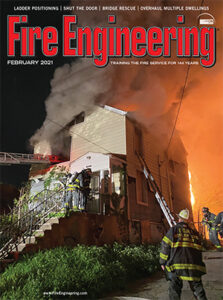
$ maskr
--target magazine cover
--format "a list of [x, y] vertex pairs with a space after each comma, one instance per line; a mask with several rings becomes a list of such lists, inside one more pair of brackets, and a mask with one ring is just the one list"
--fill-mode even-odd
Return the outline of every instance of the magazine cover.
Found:
[[223, 223], [223, 117], [222, 0], [200, 0], [103, 0], [13, 1], [1, 0], [1, 85], [0, 214], [0, 299], [193, 299], [222, 299], [223, 258], [222, 253]]

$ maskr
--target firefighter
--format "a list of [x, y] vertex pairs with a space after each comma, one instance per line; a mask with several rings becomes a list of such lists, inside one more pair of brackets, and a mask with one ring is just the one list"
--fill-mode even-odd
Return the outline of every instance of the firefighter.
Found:
[[215, 222], [214, 220], [214, 225], [215, 227], [219, 227], [219, 234], [221, 237], [222, 239], [223, 237], [223, 212], [220, 212], [216, 217]]
[[160, 255], [160, 262], [162, 269], [166, 271], [167, 279], [169, 282], [169, 300], [176, 300], [180, 299], [182, 287], [183, 287], [183, 281], [188, 281], [191, 289], [196, 299], [203, 300], [207, 300], [201, 279], [201, 276], [206, 273], [205, 265], [202, 261], [202, 248], [200, 236], [197, 231], [191, 229], [188, 224], [189, 214], [189, 209], [185, 209], [179, 212], [179, 222], [175, 226], [171, 227], [162, 241]]
[[202, 211], [204, 215], [204, 216], [202, 220], [202, 224], [207, 226], [209, 233], [209, 240], [214, 244], [216, 248], [220, 250], [221, 248], [220, 242], [218, 238], [218, 227], [215, 225], [216, 215], [210, 212], [208, 207], [203, 207]]
[[79, 192], [79, 186], [77, 180], [76, 182], [77, 173], [71, 174], [69, 173], [67, 178], [66, 191], [65, 205], [66, 213], [67, 213], [71, 210], [77, 211], [78, 210]]
[[87, 200], [89, 196], [90, 192], [90, 188], [89, 187], [92, 173], [90, 168], [83, 170], [78, 177], [80, 186], [80, 190], [79, 207], [80, 211], [85, 212], [86, 210]]
[[69, 212], [71, 206], [72, 200], [72, 192], [71, 188], [68, 188], [70, 181], [70, 179], [72, 175], [71, 173], [68, 173], [67, 177], [65, 178], [67, 179], [63, 179], [63, 183], [65, 188], [65, 195], [63, 203], [63, 210], [65, 210], [66, 214]]
[[75, 172], [72, 176], [68, 175], [68, 181], [66, 189], [66, 201], [65, 205], [67, 209], [66, 210], [68, 211], [72, 209], [74, 211], [82, 211], [82, 212], [86, 211], [86, 207], [87, 199], [89, 195], [89, 191], [90, 191], [89, 187], [91, 175], [91, 169], [86, 169], [79, 173]]

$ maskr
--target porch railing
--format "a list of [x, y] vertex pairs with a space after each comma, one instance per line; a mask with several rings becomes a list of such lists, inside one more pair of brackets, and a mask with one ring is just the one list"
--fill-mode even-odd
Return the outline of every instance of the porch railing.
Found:
[[33, 233], [37, 230], [52, 217], [52, 213], [56, 213], [61, 211], [63, 206], [64, 193], [64, 189], [61, 189], [52, 193], [50, 196], [46, 197], [33, 208], [31, 209], [27, 208], [27, 211], [23, 212], [20, 216], [16, 218], [12, 218], [12, 223], [6, 227], [1, 230], [0, 234], [0, 260], [1, 260], [7, 257], [9, 253], [17, 251], [20, 244], [29, 242]]

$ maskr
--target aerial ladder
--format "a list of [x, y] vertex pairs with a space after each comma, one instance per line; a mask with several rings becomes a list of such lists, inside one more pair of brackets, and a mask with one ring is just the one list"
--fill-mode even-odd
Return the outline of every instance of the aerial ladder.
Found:
[[143, 168], [143, 172], [146, 178], [147, 182], [151, 187], [156, 199], [157, 200], [166, 219], [170, 227], [172, 227], [177, 224], [170, 210], [165, 199], [162, 194], [153, 176], [144, 159], [139, 153], [136, 153], [137, 156]]
[[36, 153], [34, 154], [11, 153], [7, 152], [0, 152], [0, 165], [6, 165], [25, 164], [45, 164], [60, 163], [64, 161], [64, 159], [57, 155], [45, 155]]

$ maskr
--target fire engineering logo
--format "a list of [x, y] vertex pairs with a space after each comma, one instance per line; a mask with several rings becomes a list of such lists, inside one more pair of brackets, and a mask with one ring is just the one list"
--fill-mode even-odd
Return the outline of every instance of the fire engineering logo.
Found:
[[[200, 58], [201, 65], [206, 68], [211, 67], [215, 64], [216, 56], [216, 27], [165, 27], [161, 28], [156, 26], [147, 28], [136, 26], [131, 29], [128, 27], [96, 27], [92, 28], [88, 26], [84, 27], [77, 27], [73, 29], [78, 23], [76, 15], [63, 15], [63, 31], [62, 46], [63, 56], [70, 57], [92, 57], [94, 64], [98, 67], [103, 67], [107, 65], [110, 57], [136, 57], [141, 58], [147, 56], [155, 58], [160, 57], [171, 57], [172, 51], [172, 46], [175, 45], [177, 57], [184, 58]], [[14, 15], [8, 17], [8, 45], [7, 52], [8, 56], [14, 57], [17, 53], [16, 43], [20, 43], [20, 55], [24, 57], [31, 57], [35, 56], [36, 41], [40, 40], [42, 44], [42, 54], [47, 57], [52, 57], [58, 55], [58, 32], [57, 28], [50, 26], [42, 28], [38, 26], [36, 27], [25, 27], [24, 25], [28, 23], [28, 15]], [[116, 24], [116, 16], [111, 15], [108, 18], [108, 24]], [[180, 14], [177, 18], [177, 24], [184, 24], [184, 16]], [[20, 25], [20, 31], [15, 30], [16, 25]]]

